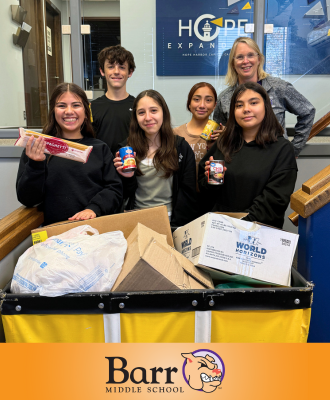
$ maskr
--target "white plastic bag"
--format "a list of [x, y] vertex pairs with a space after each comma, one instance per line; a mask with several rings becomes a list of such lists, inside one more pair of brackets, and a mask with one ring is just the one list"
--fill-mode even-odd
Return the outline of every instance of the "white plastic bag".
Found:
[[[60, 235], [51, 237], [41, 243], [36, 244], [28, 249], [19, 259], [14, 272], [11, 287], [12, 293], [38, 293], [43, 296], [54, 297], [70, 293], [85, 292], [109, 292], [114, 284], [122, 268], [127, 247], [126, 239], [121, 231], [110, 232], [99, 235], [97, 230], [87, 225], [83, 225], [72, 229]], [[89, 231], [94, 236], [88, 236]]]

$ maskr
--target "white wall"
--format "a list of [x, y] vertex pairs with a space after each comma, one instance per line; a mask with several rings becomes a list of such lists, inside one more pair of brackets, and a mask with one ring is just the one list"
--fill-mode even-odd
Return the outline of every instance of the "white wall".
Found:
[[12, 20], [10, 5], [14, 5], [19, 4], [17, 0], [1, 0], [0, 5], [0, 24], [1, 30], [0, 39], [0, 86], [1, 90], [0, 103], [0, 127], [15, 127], [24, 125], [23, 111], [25, 110], [24, 89], [22, 53], [22, 49], [13, 44], [13, 34], [16, 32], [19, 25]]
[[0, 158], [0, 186], [1, 190], [0, 195], [0, 202], [1, 206], [0, 211], [0, 219], [4, 217], [15, 210], [15, 209], [19, 208], [22, 204], [18, 202], [16, 192], [16, 182], [17, 174], [19, 163], [20, 158]]
[[[288, 81], [313, 104], [316, 109], [315, 122], [321, 118], [330, 111], [330, 75], [312, 75], [304, 76], [290, 75], [286, 76], [282, 75], [281, 78]], [[291, 127], [295, 125], [296, 121], [296, 117], [292, 114], [286, 112], [286, 122], [287, 126]]]
[[[133, 53], [137, 67], [132, 77], [128, 82], [128, 92], [135, 96], [144, 89], [153, 88], [163, 94], [169, 106], [171, 112], [173, 125], [179, 125], [185, 123], [190, 119], [190, 114], [185, 109], [185, 105], [188, 93], [191, 87], [197, 82], [204, 81], [211, 83], [216, 89], [218, 93], [226, 88], [223, 77], [198, 76], [194, 77], [189, 76], [173, 77], [164, 77], [156, 76], [156, 0], [141, 0], [137, 1], [127, 0], [120, 0], [121, 28], [121, 41], [122, 45]], [[296, 76], [290, 75], [281, 77], [291, 82], [305, 97], [309, 99], [316, 108], [317, 111], [315, 120], [317, 120], [330, 111], [330, 81], [329, 76], [320, 75], [310, 76]], [[296, 119], [294, 115], [287, 113], [286, 119], [286, 123], [288, 127], [295, 125]]]

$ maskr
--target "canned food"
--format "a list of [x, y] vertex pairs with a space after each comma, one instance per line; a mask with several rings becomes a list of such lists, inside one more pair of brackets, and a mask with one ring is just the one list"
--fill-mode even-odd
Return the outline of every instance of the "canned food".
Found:
[[135, 170], [136, 168], [136, 163], [134, 155], [134, 151], [133, 151], [132, 147], [128, 146], [122, 148], [121, 149], [120, 147], [119, 152], [123, 165], [123, 172], [130, 172]]
[[216, 130], [219, 128], [219, 124], [213, 120], [208, 120], [207, 124], [206, 124], [200, 137], [207, 141], [212, 141], [211, 136], [214, 130]]
[[210, 162], [210, 166], [208, 179], [208, 183], [214, 185], [220, 185], [224, 183], [224, 171], [225, 161], [221, 160], [214, 160]]

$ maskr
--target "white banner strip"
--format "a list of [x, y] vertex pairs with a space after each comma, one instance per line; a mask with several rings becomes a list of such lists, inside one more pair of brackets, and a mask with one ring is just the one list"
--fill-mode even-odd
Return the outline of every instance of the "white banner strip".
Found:
[[103, 314], [104, 325], [104, 329], [105, 343], [121, 343], [121, 332], [120, 317], [120, 313], [116, 313], [118, 314]]
[[195, 343], [210, 343], [211, 341], [211, 311], [195, 311]]

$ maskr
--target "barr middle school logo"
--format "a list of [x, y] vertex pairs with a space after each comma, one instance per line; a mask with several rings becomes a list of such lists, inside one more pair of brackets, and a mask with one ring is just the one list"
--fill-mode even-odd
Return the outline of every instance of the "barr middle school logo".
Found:
[[215, 391], [220, 386], [225, 374], [225, 369], [223, 361], [218, 354], [210, 350], [205, 349], [201, 349], [190, 353], [182, 353], [182, 355], [185, 359], [182, 370], [183, 376], [186, 382], [192, 389], [209, 393]]

